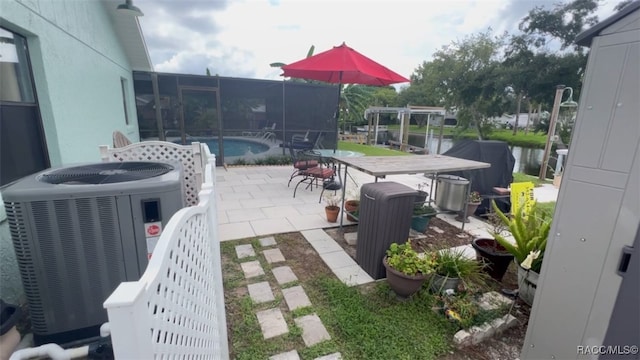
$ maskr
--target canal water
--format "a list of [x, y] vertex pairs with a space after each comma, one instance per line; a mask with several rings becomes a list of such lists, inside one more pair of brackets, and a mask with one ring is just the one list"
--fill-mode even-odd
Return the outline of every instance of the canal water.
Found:
[[[509, 146], [515, 159], [514, 172], [521, 172], [538, 177], [544, 153], [543, 149], [514, 146]], [[409, 134], [409, 144], [414, 146], [425, 147], [425, 134]], [[435, 135], [426, 142], [430, 154], [437, 154], [438, 139]], [[557, 155], [554, 152], [549, 159], [549, 168], [547, 171], [547, 178], [553, 178]], [[454, 144], [454, 139], [444, 138], [440, 150], [441, 154], [450, 149]], [[389, 132], [390, 139], [397, 141], [398, 132]]]

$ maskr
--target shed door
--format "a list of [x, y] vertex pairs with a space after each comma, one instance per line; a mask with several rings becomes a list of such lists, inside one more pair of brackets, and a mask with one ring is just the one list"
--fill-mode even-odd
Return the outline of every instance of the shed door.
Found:
[[561, 186], [523, 349], [521, 359], [579, 359], [578, 346], [600, 345], [604, 343], [608, 328], [619, 325], [610, 322], [620, 287], [627, 285], [617, 273], [622, 249], [626, 246], [632, 246], [640, 220], [640, 125], [638, 118], [640, 112], [640, 67], [640, 44], [638, 32], [629, 31], [595, 38], [590, 54], [566, 168]]

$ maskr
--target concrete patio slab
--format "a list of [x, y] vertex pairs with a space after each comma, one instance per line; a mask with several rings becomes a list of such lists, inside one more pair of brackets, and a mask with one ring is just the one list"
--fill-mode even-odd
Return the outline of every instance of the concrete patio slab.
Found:
[[236, 254], [238, 258], [239, 259], [243, 259], [243, 258], [256, 256], [255, 252], [251, 244], [245, 244], [243, 245], [239, 245], [235, 247]]
[[272, 269], [272, 272], [276, 280], [279, 285], [284, 285], [291, 282], [298, 281], [297, 277], [289, 266], [283, 266], [277, 267]]
[[269, 357], [269, 360], [300, 360], [299, 354], [296, 350], [292, 350], [285, 353], [282, 353]]
[[279, 308], [275, 308], [262, 311], [256, 313], [257, 318], [262, 331], [263, 336], [264, 340], [288, 333], [288, 327], [285, 321], [282, 313]]
[[266, 237], [259, 239], [259, 242], [262, 247], [265, 247], [277, 245], [275, 238], [272, 236], [268, 236], [270, 237]]
[[275, 218], [271, 219], [266, 219], [256, 220], [250, 221], [252, 227], [256, 235], [267, 235], [271, 234], [291, 232], [296, 231], [293, 225], [285, 218]]
[[290, 217], [294, 217], [302, 215], [294, 206], [290, 205], [279, 205], [277, 206], [263, 207], [262, 210], [266, 216], [266, 217], [271, 219], [275, 218]]
[[249, 210], [253, 210], [257, 209], [259, 210], [266, 207], [274, 206], [270, 199], [266, 198], [251, 198], [253, 199], [249, 199], [239, 200], [239, 201], [243, 209]]
[[301, 215], [297, 216], [287, 217], [287, 218], [293, 225], [297, 231], [304, 230], [321, 228], [328, 227], [327, 224], [329, 224], [326, 219], [326, 214], [325, 216], [315, 215]]
[[224, 241], [244, 238], [256, 236], [254, 231], [249, 222], [238, 222], [236, 223], [220, 224], [218, 230], [220, 241]]
[[325, 240], [319, 241], [310, 242], [310, 243], [316, 252], [321, 255], [323, 254], [336, 252], [339, 251], [344, 251], [342, 247], [333, 239], [329, 239]]
[[268, 282], [266, 281], [247, 285], [250, 296], [254, 303], [258, 304], [275, 300], [272, 290]]
[[266, 274], [265, 273], [258, 260], [254, 261], [252, 261], [241, 263], [241, 267], [245, 275], [246, 280], [247, 279], [259, 276]]
[[221, 194], [220, 195], [221, 199], [226, 201], [229, 200], [235, 200], [233, 201], [244, 199], [251, 199], [252, 197], [249, 193], [245, 192], [238, 193], [236, 192], [225, 192]]
[[227, 215], [225, 211], [217, 211], [217, 216], [218, 224], [224, 224], [229, 222], [229, 220]]
[[312, 305], [309, 299], [302, 286], [295, 286], [290, 288], [282, 289], [282, 292], [290, 312], [300, 308], [307, 307]]
[[333, 269], [332, 270], [336, 277], [344, 283], [349, 286], [353, 286], [360, 285], [376, 281], [358, 265], [354, 265]]
[[320, 229], [311, 229], [313, 230], [309, 230], [301, 231], [301, 234], [311, 243], [318, 241], [333, 240], [324, 230]]
[[311, 314], [298, 318], [294, 320], [297, 326], [302, 329], [302, 334], [303, 340], [306, 346], [309, 347], [319, 343], [323, 341], [330, 340], [331, 338], [326, 329], [322, 323], [319, 317], [315, 314]]
[[357, 244], [357, 232], [352, 232], [350, 233], [346, 233], [344, 234], [344, 238], [345, 242], [349, 245], [354, 246]]
[[320, 254], [320, 256], [329, 267], [331, 269], [335, 272], [335, 269], [343, 268], [349, 266], [358, 266], [356, 262], [345, 252], [341, 249], [340, 251], [332, 252], [328, 253]]
[[220, 237], [220, 241], [234, 240], [239, 239], [256, 236], [256, 234], [248, 221], [245, 221], [237, 223], [220, 224], [218, 227], [218, 234]]
[[272, 249], [264, 250], [263, 253], [267, 262], [271, 264], [279, 262], [283, 262], [286, 260], [285, 259], [279, 248], [274, 248], [276, 249]]
[[266, 217], [260, 208], [253, 208], [249, 209], [245, 209], [229, 210], [228, 209], [227, 214], [230, 223], [242, 222], [247, 221], [265, 219]]

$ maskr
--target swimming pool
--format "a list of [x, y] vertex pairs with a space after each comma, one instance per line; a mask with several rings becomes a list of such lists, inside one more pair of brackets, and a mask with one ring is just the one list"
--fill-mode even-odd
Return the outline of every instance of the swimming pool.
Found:
[[[234, 139], [224, 138], [223, 142], [224, 148], [224, 153], [225, 157], [230, 156], [241, 156], [246, 155], [248, 150], [253, 154], [265, 152], [269, 150], [269, 146], [261, 143], [249, 140], [233, 138]], [[207, 144], [211, 152], [218, 155], [218, 139], [202, 139], [201, 141]]]
[[[271, 148], [267, 145], [259, 142], [246, 139], [236, 138], [229, 138], [225, 137], [223, 142], [224, 148], [224, 153], [225, 157], [236, 156], [242, 156], [247, 155], [247, 151], [249, 151], [253, 154], [257, 154], [265, 152]], [[190, 138], [190, 141], [198, 141], [207, 144], [211, 153], [213, 153], [219, 157], [218, 138]]]

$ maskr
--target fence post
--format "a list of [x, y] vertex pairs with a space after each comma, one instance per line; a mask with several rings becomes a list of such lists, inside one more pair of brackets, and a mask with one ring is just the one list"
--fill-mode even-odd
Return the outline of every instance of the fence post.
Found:
[[[102, 306], [108, 311], [110, 329], [115, 359], [148, 359], [153, 358], [153, 353], [148, 312], [148, 307], [144, 297], [145, 291], [144, 285], [140, 282], [123, 282], [116, 289], [107, 299]], [[132, 295], [135, 296], [132, 304], [126, 299], [131, 299]]]

